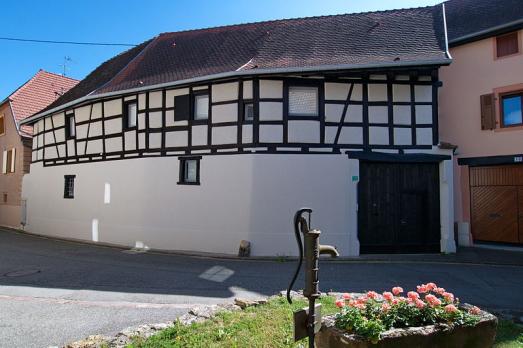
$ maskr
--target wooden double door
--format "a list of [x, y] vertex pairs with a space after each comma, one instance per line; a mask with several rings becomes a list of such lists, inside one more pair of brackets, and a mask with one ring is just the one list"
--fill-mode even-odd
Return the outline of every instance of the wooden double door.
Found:
[[480, 167], [470, 167], [470, 173], [471, 217], [471, 227], [474, 240], [480, 241], [523, 244], [523, 165], [511, 165]]
[[395, 163], [369, 162], [361, 161], [360, 166], [360, 179], [358, 189], [358, 224], [360, 247], [360, 253], [407, 253], [440, 252], [440, 219], [439, 168], [438, 163]]

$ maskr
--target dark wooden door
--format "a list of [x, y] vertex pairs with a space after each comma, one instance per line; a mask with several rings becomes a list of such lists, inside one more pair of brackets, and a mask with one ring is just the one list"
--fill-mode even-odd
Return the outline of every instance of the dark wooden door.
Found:
[[432, 163], [413, 164], [407, 163], [388, 163], [360, 162], [359, 202], [358, 219], [360, 247], [362, 253], [429, 252], [438, 252], [440, 248], [439, 244], [440, 234], [439, 205], [439, 175], [438, 164]]

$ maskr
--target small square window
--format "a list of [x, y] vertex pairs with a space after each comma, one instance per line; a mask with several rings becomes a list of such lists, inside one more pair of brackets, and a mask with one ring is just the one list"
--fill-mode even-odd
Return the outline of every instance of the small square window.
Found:
[[244, 106], [244, 111], [243, 115], [244, 117], [244, 121], [253, 121], [254, 117], [254, 104], [252, 103], [245, 103]]
[[523, 115], [522, 111], [523, 105], [523, 93], [521, 94], [517, 94], [502, 96], [501, 101], [502, 119], [502, 123], [505, 127], [509, 126], [522, 125], [523, 123]]
[[64, 198], [69, 199], [75, 198], [74, 197], [74, 185], [75, 175], [65, 175], [64, 178]]
[[67, 139], [70, 139], [75, 137], [76, 135], [76, 130], [74, 114], [70, 115], [66, 115], [66, 135]]
[[131, 103], [127, 103], [125, 107], [125, 115], [124, 119], [125, 125], [124, 129], [132, 129], [136, 127], [137, 125], [137, 105], [136, 101]]
[[178, 184], [200, 185], [200, 157], [195, 158], [194, 156], [190, 158], [180, 158], [180, 176]]
[[511, 55], [519, 53], [519, 46], [518, 33], [514, 32], [508, 34], [499, 36], [495, 38], [496, 42], [496, 54], [497, 58]]
[[208, 119], [209, 105], [209, 96], [206, 92], [205, 94], [196, 94], [194, 97], [194, 120], [204, 120]]
[[319, 108], [318, 87], [312, 87], [292, 86], [289, 87], [288, 100], [288, 112], [290, 116], [319, 116]]

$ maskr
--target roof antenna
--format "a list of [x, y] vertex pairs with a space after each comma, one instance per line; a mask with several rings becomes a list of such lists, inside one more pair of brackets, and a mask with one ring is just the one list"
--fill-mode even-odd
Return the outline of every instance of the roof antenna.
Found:
[[66, 75], [66, 71], [70, 68], [67, 65], [68, 62], [72, 62], [72, 59], [68, 56], [64, 56], [64, 60], [63, 64], [58, 65], [63, 68], [62, 76], [65, 77]]

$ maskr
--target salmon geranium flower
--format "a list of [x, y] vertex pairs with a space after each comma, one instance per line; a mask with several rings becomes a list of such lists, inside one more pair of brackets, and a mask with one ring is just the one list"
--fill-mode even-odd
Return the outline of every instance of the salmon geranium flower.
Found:
[[343, 308], [345, 306], [345, 302], [342, 300], [337, 300], [335, 303], [336, 307], [341, 308]]
[[426, 284], [428, 290], [431, 291], [432, 291], [437, 288], [437, 286], [434, 282], [430, 282]]
[[448, 292], [444, 292], [442, 295], [445, 299], [446, 301], [450, 303], [454, 302], [454, 296], [453, 294]]
[[458, 311], [457, 307], [451, 304], [447, 305], [444, 308], [447, 313], [453, 313]]
[[382, 311], [385, 312], [389, 311], [391, 309], [391, 305], [388, 303], [383, 303], [381, 307]]
[[440, 300], [435, 296], [431, 294], [429, 294], [425, 296], [425, 299], [427, 302], [431, 307], [438, 306], [442, 304], [441, 300]]
[[348, 293], [345, 293], [342, 295], [343, 299], [348, 300], [349, 300], [353, 297]]
[[428, 285], [423, 284], [418, 286], [417, 287], [417, 292], [420, 293], [427, 293], [429, 290], [427, 286]]
[[419, 294], [413, 291], [409, 291], [407, 294], [408, 298], [413, 301], [417, 300], [418, 298], [419, 300]]
[[402, 287], [396, 286], [398, 287], [393, 287], [392, 289], [392, 293], [396, 296], [403, 292], [404, 291]]
[[470, 314], [477, 315], [479, 315], [481, 312], [480, 308], [476, 306], [474, 306], [472, 307], [468, 310]]
[[367, 297], [370, 299], [376, 299], [378, 297], [378, 293], [377, 293], [374, 291], [368, 291], [367, 293]]
[[386, 301], [390, 302], [392, 301], [394, 296], [393, 295], [391, 292], [383, 292], [383, 297]]
[[416, 299], [414, 303], [417, 308], [420, 309], [424, 308], [425, 307], [425, 303], [422, 300]]

